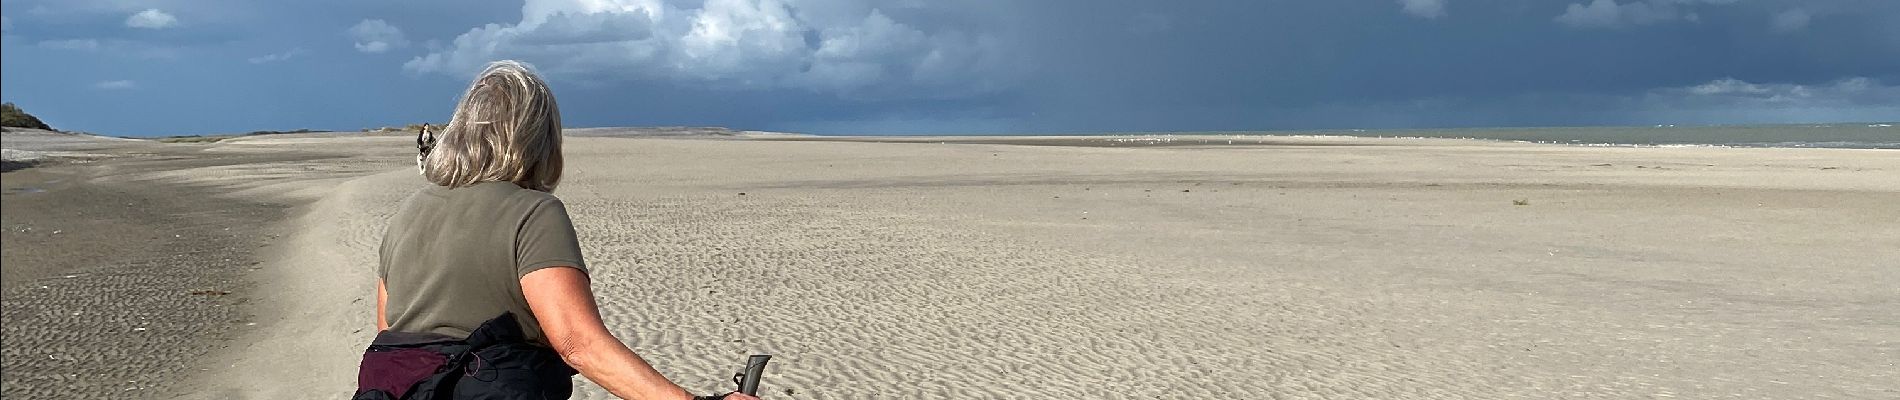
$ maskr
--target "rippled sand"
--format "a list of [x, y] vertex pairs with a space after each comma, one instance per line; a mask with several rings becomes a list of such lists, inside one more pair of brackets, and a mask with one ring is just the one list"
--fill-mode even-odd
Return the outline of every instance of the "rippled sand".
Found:
[[[890, 142], [571, 138], [562, 196], [574, 214], [610, 326], [667, 375], [699, 392], [721, 391], [748, 352], [776, 354], [761, 391], [771, 398], [1390, 398], [1891, 398], [1900, 395], [1900, 313], [1900, 157], [1887, 150], [1581, 148], [1446, 140], [1280, 139], [1248, 145], [1090, 147], [1073, 139], [1021, 139], [1038, 143], [958, 144], [956, 139]], [[408, 138], [312, 138], [238, 139], [211, 146], [231, 152], [318, 146], [365, 156], [184, 173], [246, 195], [307, 199], [258, 277], [268, 293], [257, 334], [227, 351], [231, 367], [211, 371], [194, 396], [307, 397], [313, 391], [343, 395], [353, 384], [356, 352], [371, 336], [374, 249], [395, 202], [423, 184], [404, 156]], [[609, 398], [588, 383], [576, 398]]]

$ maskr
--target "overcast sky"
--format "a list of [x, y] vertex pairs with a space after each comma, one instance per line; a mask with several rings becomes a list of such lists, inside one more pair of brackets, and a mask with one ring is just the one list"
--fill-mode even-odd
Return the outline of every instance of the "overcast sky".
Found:
[[537, 65], [554, 87], [569, 126], [714, 125], [743, 129], [835, 133], [982, 133], [1847, 122], [1900, 120], [1900, 0], [1590, 0], [1056, 1], [540, 0], [517, 2], [342, 0], [306, 2], [211, 0], [9, 0], [0, 5], [4, 35], [0, 95], [60, 129], [140, 136], [305, 128], [347, 129], [444, 120], [467, 81], [488, 60], [515, 58]]

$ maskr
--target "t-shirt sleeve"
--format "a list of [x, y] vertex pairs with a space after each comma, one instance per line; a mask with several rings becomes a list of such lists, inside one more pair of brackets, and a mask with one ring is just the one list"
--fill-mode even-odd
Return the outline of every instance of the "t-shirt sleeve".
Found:
[[[396, 231], [395, 226], [397, 222], [394, 216], [387, 222], [391, 225], [386, 225], [378, 248], [378, 259], [376, 269], [376, 275], [379, 280], [387, 280], [391, 258], [392, 245], [390, 244]], [[406, 200], [404, 206], [408, 205]], [[403, 214], [399, 212], [398, 215]]]
[[539, 203], [524, 219], [517, 232], [515, 247], [517, 279], [539, 269], [554, 267], [573, 267], [586, 273], [587, 269], [584, 263], [575, 230], [563, 203], [557, 199], [549, 199]]
[[389, 232], [386, 230], [381, 241], [379, 242], [378, 255], [378, 263], [376, 269], [377, 278], [380, 280], [386, 280], [388, 275], [389, 247]]

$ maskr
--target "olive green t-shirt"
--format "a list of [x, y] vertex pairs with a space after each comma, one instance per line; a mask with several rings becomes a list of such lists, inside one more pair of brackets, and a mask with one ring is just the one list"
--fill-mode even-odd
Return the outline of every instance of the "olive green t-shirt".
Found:
[[391, 330], [405, 332], [430, 332], [464, 339], [483, 322], [509, 311], [515, 314], [531, 342], [547, 343], [522, 293], [520, 278], [533, 271], [551, 267], [570, 267], [586, 271], [574, 229], [562, 202], [549, 193], [525, 189], [509, 182], [486, 182], [454, 189], [433, 185], [407, 198], [391, 218], [381, 244], [378, 274], [385, 284], [387, 294], [386, 315]]

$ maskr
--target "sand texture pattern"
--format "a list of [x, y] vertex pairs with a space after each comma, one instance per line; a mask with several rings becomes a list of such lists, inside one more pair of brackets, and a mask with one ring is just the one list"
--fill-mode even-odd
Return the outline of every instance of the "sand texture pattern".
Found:
[[579, 149], [577, 160], [613, 160], [591, 169], [580, 163], [565, 190], [597, 269], [612, 325], [676, 378], [709, 392], [746, 351], [781, 354], [766, 393], [821, 398], [1020, 398], [1062, 394], [1091, 398], [1551, 398], [1888, 396], [1896, 393], [1891, 365], [1900, 328], [1893, 316], [1900, 231], [1895, 158], [1886, 153], [1699, 149], [1589, 149], [1422, 141], [1333, 143], [1328, 146], [1117, 149], [940, 144], [608, 142]]
[[[730, 389], [727, 379], [748, 353], [776, 354], [760, 392], [770, 398], [1271, 398], [1276, 399], [1725, 398], [1893, 398], [1900, 395], [1900, 290], [1900, 158], [1890, 151], [1866, 150], [1563, 147], [1454, 140], [1278, 138], [1217, 145], [1104, 146], [1097, 138], [911, 138], [899, 143], [814, 138], [705, 140], [576, 137], [567, 141], [568, 172], [558, 192], [576, 222], [609, 328], [675, 381], [703, 394]], [[358, 352], [372, 334], [373, 266], [382, 226], [398, 200], [424, 185], [400, 150], [405, 139], [316, 137], [260, 138], [210, 145], [216, 152], [321, 147], [362, 156], [255, 167], [209, 180], [239, 195], [291, 194], [297, 206], [259, 265], [256, 328], [210, 357], [230, 361], [205, 373], [184, 398], [341, 398], [351, 389]], [[612, 398], [579, 378], [576, 399]]]
[[[282, 152], [271, 149], [177, 145], [69, 134], [7, 132], [5, 146], [15, 153], [51, 154], [47, 163], [6, 173], [4, 212], [4, 308], [4, 393], [6, 397], [78, 399], [169, 398], [172, 391], [218, 364], [209, 356], [246, 338], [254, 316], [254, 275], [261, 267], [260, 247], [282, 233], [278, 228], [287, 208], [308, 199], [241, 193], [242, 187], [322, 178], [322, 174], [299, 167], [340, 156], [313, 151]], [[296, 171], [274, 177], [233, 172], [256, 170]]]

